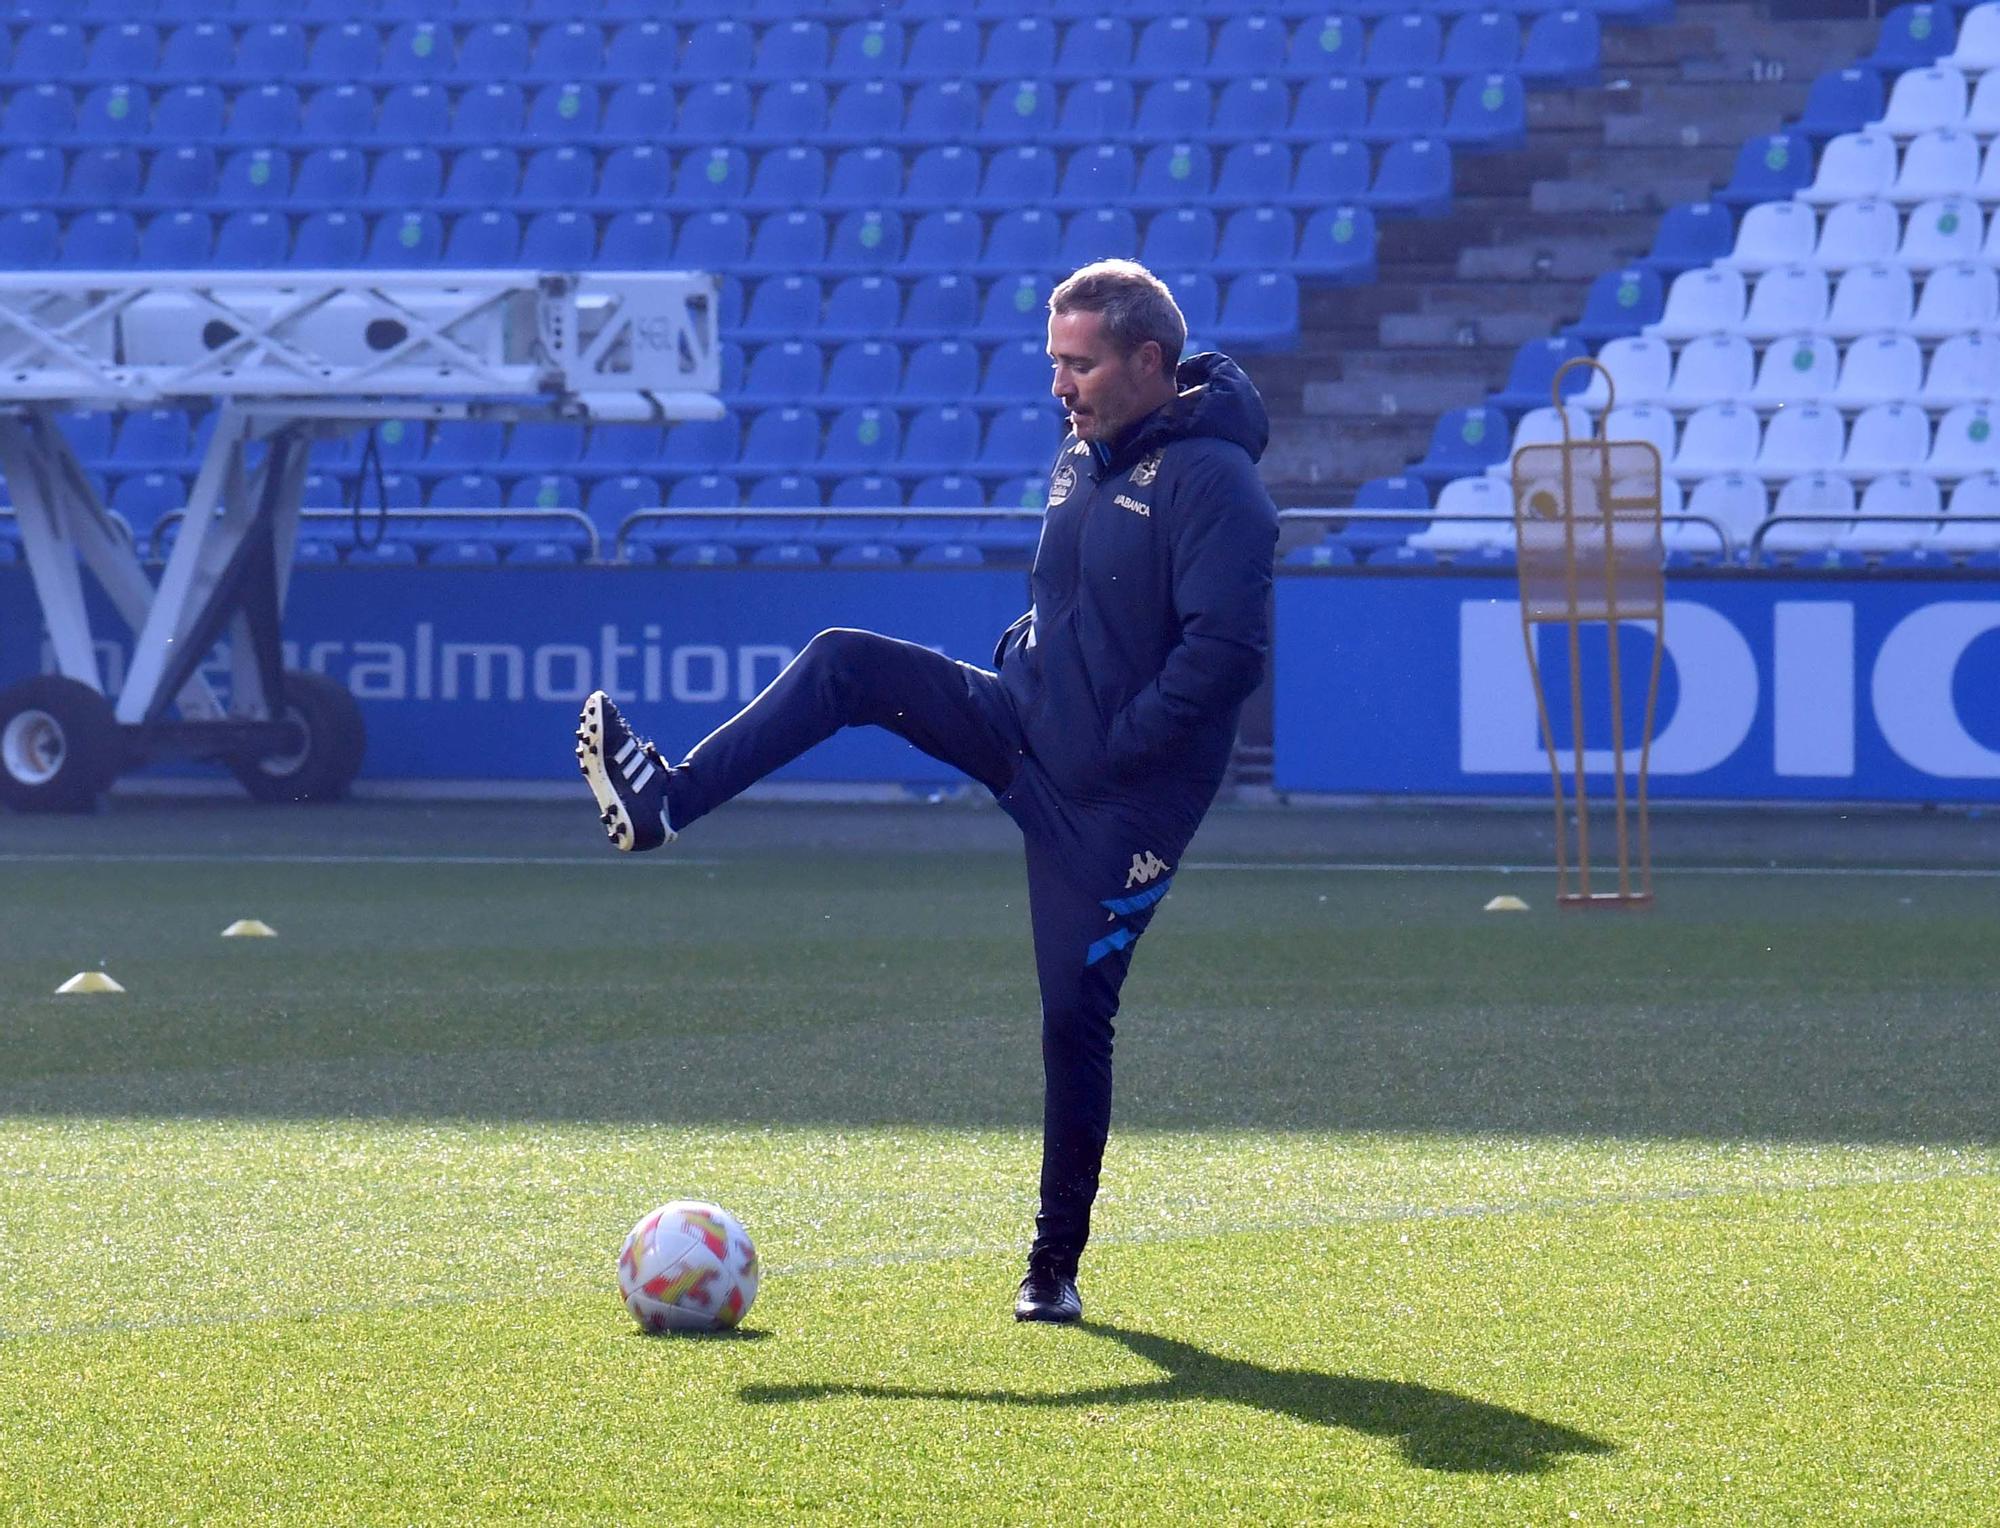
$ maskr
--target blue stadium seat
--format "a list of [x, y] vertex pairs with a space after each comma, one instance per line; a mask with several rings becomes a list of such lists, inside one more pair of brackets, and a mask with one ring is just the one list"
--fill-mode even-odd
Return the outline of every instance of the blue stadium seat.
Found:
[[[505, 426], [497, 420], [439, 420], [433, 427], [422, 458], [426, 471], [461, 476], [481, 472], [500, 460], [505, 444]], [[484, 502], [489, 505], [499, 503], [497, 494]]]
[[729, 508], [740, 504], [740, 486], [733, 476], [710, 472], [681, 477], [675, 480], [667, 495], [666, 507], [679, 508], [696, 507]]
[[120, 470], [137, 473], [147, 472], [176, 473], [189, 465], [193, 456], [193, 444], [187, 413], [177, 409], [156, 409], [130, 412], [121, 416], [117, 429], [113, 461]]
[[627, 21], [610, 34], [607, 44], [607, 70], [629, 80], [654, 81], [670, 79], [677, 71], [681, 36], [671, 21], [649, 19]]
[[1136, 194], [1137, 170], [1133, 149], [1127, 144], [1093, 144], [1075, 149], [1067, 155], [1053, 205], [1062, 211], [1131, 202]]
[[105, 411], [65, 412], [57, 416], [58, 427], [76, 455], [88, 465], [103, 461], [111, 455], [113, 430], [113, 417]]
[[1369, 33], [1360, 72], [1369, 79], [1388, 80], [1401, 76], [1432, 73], [1438, 69], [1443, 49], [1443, 31], [1438, 17], [1434, 13], [1412, 10], [1378, 20]]
[[960, 209], [925, 212], [915, 221], [900, 264], [903, 270], [913, 273], [944, 272], [963, 269], [969, 266], [976, 255], [982, 241], [982, 225], [978, 214]]
[[[376, 99], [367, 88], [350, 83], [325, 86], [312, 92], [305, 100], [301, 136], [308, 140], [338, 146], [373, 138], [376, 116]], [[164, 98], [160, 109], [165, 109]]]
[[72, 160], [66, 193], [68, 201], [86, 207], [101, 207], [108, 203], [119, 204], [131, 201], [140, 189], [142, 170], [137, 151], [128, 147], [109, 147], [80, 151]]
[[1019, 406], [1048, 395], [1052, 378], [1044, 341], [1021, 339], [993, 346], [976, 388], [963, 396], [976, 396], [983, 405]]
[[1475, 152], [1519, 147], [1526, 142], [1526, 98], [1520, 77], [1512, 72], [1462, 78], [1455, 87], [1443, 131], [1445, 140]]
[[1217, 174], [1210, 199], [1225, 206], [1275, 205], [1287, 201], [1292, 193], [1294, 162], [1291, 150], [1283, 143], [1266, 138], [1231, 144]]
[[900, 137], [912, 143], [971, 141], [980, 135], [980, 99], [977, 91], [962, 79], [950, 77], [932, 77], [918, 85], [911, 98]]
[[597, 131], [602, 107], [599, 91], [594, 85], [567, 83], [546, 84], [534, 91], [528, 102], [523, 130], [531, 138], [570, 143], [591, 136]]
[[[83, 27], [69, 20], [37, 20], [24, 27], [15, 46], [11, 74], [16, 81], [52, 81], [92, 77], [90, 53]], [[134, 71], [118, 70], [98, 78], [129, 78]]]
[[1516, 70], [1522, 51], [1521, 24], [1511, 10], [1486, 9], [1462, 14], [1455, 18], [1445, 39], [1437, 71], [1447, 76], [1460, 77]]
[[750, 210], [777, 211], [821, 208], [827, 171], [824, 152], [816, 147], [792, 144], [781, 148], [770, 149], [758, 156], [742, 203]]
[[[214, 265], [224, 268], [272, 268], [286, 264], [291, 254], [290, 230], [285, 215], [265, 210], [240, 210], [226, 215], [217, 231], [213, 255]], [[320, 268], [344, 262], [305, 257], [303, 251], [299, 263], [308, 268]]]
[[1595, 278], [1588, 292], [1581, 317], [1566, 332], [1593, 348], [1612, 338], [1635, 333], [1659, 318], [1664, 304], [1663, 284], [1659, 273], [1643, 264], [1606, 272]]
[[816, 549], [807, 543], [795, 541], [769, 543], [756, 547], [748, 560], [755, 566], [795, 568], [812, 568], [821, 566], [820, 555]]
[[819, 394], [824, 362], [820, 347], [811, 341], [787, 340], [763, 345], [750, 356], [738, 398], [743, 404], [761, 407], [802, 404]]
[[426, 80], [395, 84], [383, 95], [375, 120], [373, 139], [384, 144], [428, 144], [446, 139], [451, 131], [450, 93], [441, 85]]
[[8, 148], [0, 157], [0, 205], [21, 206], [52, 202], [60, 198], [65, 180], [65, 162], [61, 151], [37, 145]]
[[1511, 439], [1508, 417], [1497, 407], [1483, 406], [1450, 410], [1437, 420], [1426, 457], [1408, 473], [1421, 478], [1433, 488], [1456, 477], [1483, 474], [1488, 466], [1507, 458]]
[[829, 559], [829, 566], [837, 568], [878, 568], [902, 566], [902, 557], [898, 550], [887, 543], [876, 541], [859, 541], [846, 543], [834, 548]]
[[1214, 263], [1221, 271], [1242, 271], [1290, 269], [1298, 253], [1298, 225], [1289, 209], [1269, 207], [1241, 208], [1228, 214], [1222, 228]]
[[295, 140], [303, 134], [303, 110], [297, 88], [288, 83], [265, 83], [239, 88], [229, 104], [226, 137], [229, 142], [250, 145], [285, 144]]
[[1198, 13], [1163, 15], [1148, 21], [1139, 33], [1130, 71], [1140, 78], [1163, 79], [1200, 75], [1208, 71], [1210, 60], [1209, 28], [1205, 17]]
[[144, 89], [120, 83], [94, 86], [85, 94], [77, 109], [75, 135], [84, 141], [117, 143], [145, 139], [149, 131], [151, 106], [150, 97]]
[[1912, 3], [1897, 5], [1883, 17], [1876, 47], [1865, 63], [1891, 76], [1908, 69], [1923, 68], [1952, 53], [1958, 40], [1955, 10], [1948, 4]]
[[1335, 203], [1363, 200], [1368, 195], [1370, 184], [1370, 157], [1366, 146], [1355, 138], [1333, 138], [1307, 144], [1299, 153], [1292, 183], [1283, 197], [1267, 199], [1294, 206], [1317, 207]]
[[358, 21], [347, 22], [320, 28], [312, 41], [308, 54], [305, 75], [310, 81], [334, 83], [366, 80], [375, 77], [380, 59], [382, 37], [374, 25]]
[[67, 268], [87, 270], [108, 270], [129, 268], [137, 262], [139, 241], [137, 226], [131, 214], [120, 210], [100, 210], [75, 216], [65, 229], [60, 262]]
[[1058, 165], [1054, 152], [1043, 144], [1023, 144], [999, 151], [989, 157], [977, 193], [965, 205], [994, 210], [1046, 206], [1054, 195], [1058, 176]]
[[1528, 29], [1517, 67], [1524, 81], [1538, 88], [1583, 88], [1598, 84], [1602, 51], [1601, 24], [1594, 10], [1577, 8], [1547, 11], [1535, 17]]
[[1053, 72], [1057, 53], [1057, 31], [1048, 17], [1037, 15], [1016, 14], [990, 27], [977, 72], [986, 79], [999, 80], [1045, 78]]
[[[823, 501], [817, 479], [797, 472], [767, 474], [753, 482], [744, 496], [743, 508], [755, 510], [767, 510], [819, 508]], [[761, 539], [769, 538], [766, 545], [778, 540], [792, 540], [807, 527], [800, 521], [773, 521], [758, 527]]]
[[518, 219], [510, 212], [489, 208], [480, 211], [459, 213], [453, 219], [443, 247], [442, 263], [449, 266], [488, 269], [508, 268], [517, 265], [520, 247], [520, 227]]
[[506, 561], [509, 566], [571, 566], [582, 560], [582, 548], [568, 541], [549, 538], [539, 538], [513, 544], [508, 547]]
[[1136, 110], [1136, 95], [1132, 82], [1121, 78], [1102, 78], [1072, 83], [1064, 90], [1057, 120], [1049, 135], [1051, 142], [1088, 147], [1126, 138], [1132, 133]]
[[138, 264], [156, 269], [197, 269], [210, 264], [213, 230], [209, 216], [201, 211], [159, 212], [148, 220], [140, 235]]
[[1138, 168], [1136, 183], [1130, 199], [1138, 207], [1177, 208], [1207, 200], [1213, 191], [1214, 169], [1211, 151], [1205, 144], [1187, 141], [1169, 141], [1155, 144], [1147, 148]]
[[164, 515], [186, 508], [188, 491], [186, 481], [177, 473], [166, 470], [130, 474], [120, 479], [111, 496], [109, 507], [126, 521], [138, 539], [143, 542]]
[[736, 566], [740, 556], [734, 548], [718, 542], [703, 541], [676, 545], [665, 560], [672, 567]]
[[451, 474], [435, 481], [428, 494], [427, 507], [435, 509], [460, 510], [493, 510], [504, 505], [504, 494], [498, 481], [491, 475], [483, 471], [468, 470]]
[[658, 205], [669, 198], [672, 178], [672, 165], [668, 152], [652, 144], [636, 144], [615, 148], [604, 159], [597, 186], [597, 199], [602, 205], [620, 208]]
[[826, 72], [829, 52], [829, 37], [825, 24], [818, 19], [796, 19], [767, 27], [757, 41], [750, 77], [763, 82], [815, 80]]
[[1035, 405], [996, 412], [988, 426], [985, 441], [974, 466], [982, 477], [1006, 477], [1047, 470], [1063, 435], [1054, 411]]
[[898, 403], [913, 405], [963, 402], [977, 394], [979, 381], [979, 354], [976, 347], [956, 339], [932, 339], [919, 344], [909, 355], [902, 380], [896, 394]]
[[841, 216], [829, 245], [826, 258], [827, 268], [839, 272], [872, 272], [898, 264], [902, 253], [903, 223], [901, 215], [891, 210], [868, 209], [847, 212]]
[[[455, 60], [455, 72], [459, 78], [474, 83], [499, 80], [518, 80], [529, 75], [532, 48], [527, 27], [513, 21], [494, 20], [473, 27], [465, 32]], [[576, 71], [573, 77], [586, 76], [594, 71]]]
[[516, 423], [511, 429], [501, 463], [505, 470], [545, 475], [573, 469], [581, 460], [585, 441], [584, 427], [570, 422], [530, 420]]
[[893, 83], [878, 78], [850, 82], [838, 88], [829, 109], [827, 124], [821, 135], [822, 142], [837, 147], [863, 147], [898, 140], [903, 130], [904, 103], [902, 89]]
[[901, 318], [900, 333], [905, 338], [938, 339], [962, 337], [975, 326], [979, 315], [979, 293], [972, 278], [953, 273], [939, 273], [921, 278], [911, 286], [907, 307]]
[[[158, 77], [169, 80], [204, 82], [220, 81], [232, 74], [235, 54], [234, 36], [226, 25], [204, 20], [176, 26], [164, 35], [158, 67]], [[17, 51], [17, 69], [20, 56]]]
[[1424, 217], [1441, 216], [1450, 209], [1453, 187], [1452, 149], [1442, 139], [1418, 138], [1398, 140], [1385, 146], [1372, 186], [1358, 200], [1376, 211]]
[[523, 166], [517, 199], [523, 206], [536, 207], [573, 208], [588, 205], [591, 200], [596, 171], [594, 158], [589, 150], [574, 144], [536, 149]]
[[1730, 182], [1714, 199], [1731, 205], [1749, 205], [1760, 201], [1788, 201], [1795, 192], [1811, 184], [1815, 159], [1811, 142], [1800, 134], [1780, 133], [1750, 138], [1739, 151]]
[[1058, 268], [1074, 269], [1103, 259], [1136, 257], [1140, 239], [1132, 210], [1122, 207], [1101, 207], [1093, 210], [1072, 213], [1065, 219], [1057, 263]]
[[756, 146], [779, 147], [801, 143], [815, 138], [823, 132], [828, 118], [828, 98], [826, 88], [819, 80], [795, 79], [767, 85], [760, 91], [749, 126], [734, 135], [739, 141]]
[[[819, 330], [823, 297], [820, 281], [811, 275], [787, 275], [767, 278], [757, 283], [749, 298], [745, 318], [737, 330], [739, 337], [747, 341], [788, 339]], [[606, 243], [610, 243], [612, 230], [607, 230]]]
[[580, 484], [574, 476], [559, 472], [528, 473], [516, 479], [508, 489], [506, 507], [517, 509], [538, 509], [581, 508], [584, 496]]
[[223, 164], [215, 191], [218, 200], [230, 207], [280, 206], [287, 202], [292, 192], [291, 157], [282, 151], [269, 149], [238, 149]]
[[721, 142], [746, 140], [750, 134], [754, 105], [752, 94], [739, 80], [724, 79], [703, 81], [687, 89], [682, 98], [677, 116], [674, 136], [679, 141], [693, 147], [705, 147]]
[[380, 209], [428, 205], [437, 200], [443, 188], [443, 160], [434, 148], [410, 146], [381, 153], [375, 160], [364, 199], [369, 207]]
[[748, 186], [748, 160], [744, 149], [725, 146], [715, 146], [702, 150], [688, 151], [681, 158], [676, 172], [672, 203], [680, 208], [703, 208], [733, 205], [741, 200]]
[[894, 408], [852, 406], [841, 410], [829, 424], [819, 459], [821, 469], [828, 472], [853, 473], [884, 470], [896, 458], [900, 443], [900, 423]]
[[976, 460], [981, 442], [981, 421], [978, 411], [952, 403], [923, 408], [913, 416], [896, 463], [896, 470], [909, 476], [961, 472]]
[[918, 567], [981, 567], [985, 560], [978, 548], [961, 542], [949, 542], [928, 545], [916, 550], [911, 563]]
[[1285, 75], [1305, 80], [1358, 74], [1361, 68], [1367, 31], [1358, 15], [1329, 12], [1301, 20], [1293, 30], [1283, 71]]
[[424, 558], [426, 565], [440, 567], [468, 567], [497, 566], [500, 561], [500, 549], [491, 541], [460, 538], [439, 542], [429, 547]]
[[977, 186], [982, 175], [982, 158], [978, 152], [961, 144], [932, 144], [919, 150], [910, 165], [907, 184], [899, 196], [893, 194], [886, 200], [899, 203], [906, 209], [947, 210], [961, 207], [966, 203], [968, 190]]
[[386, 213], [374, 219], [365, 258], [366, 264], [379, 268], [419, 268], [438, 263], [442, 254], [443, 234], [442, 220], [435, 211], [424, 209]]
[[904, 29], [899, 21], [891, 19], [863, 19], [846, 23], [834, 39], [827, 71], [830, 78], [839, 81], [894, 78], [902, 68], [905, 45]]
[[748, 256], [750, 233], [748, 219], [732, 207], [692, 214], [682, 221], [675, 247], [675, 261], [687, 269], [708, 270], [741, 267]]
[[1640, 263], [1666, 277], [1707, 264], [1730, 254], [1734, 243], [1734, 219], [1727, 205], [1714, 201], [1677, 204], [1666, 211], [1656, 232], [1651, 251]]
[[1861, 130], [1868, 124], [1883, 119], [1887, 102], [1881, 74], [1873, 68], [1851, 66], [1822, 72], [1813, 81], [1799, 119], [1788, 130], [1823, 141], [1839, 134]]
[[561, 24], [544, 27], [534, 43], [527, 74], [535, 80], [565, 82], [595, 79], [606, 71], [605, 38], [599, 26], [588, 20], [574, 20]]
[[1230, 15], [1219, 27], [1207, 65], [1207, 72], [1211, 78], [1281, 77], [1284, 71], [1288, 49], [1288, 32], [1279, 17], [1264, 13]]
[[672, 262], [673, 226], [667, 215], [648, 209], [615, 213], [604, 228], [598, 259], [605, 268], [646, 270], [669, 267]]
[[827, 367], [822, 392], [828, 403], [883, 403], [895, 396], [900, 386], [903, 359], [896, 343], [874, 340], [850, 340], [839, 347]]
[[830, 211], [891, 205], [897, 202], [902, 192], [903, 170], [902, 156], [897, 150], [873, 144], [841, 150], [831, 165], [822, 202]]
[[441, 79], [452, 72], [455, 63], [451, 28], [430, 20], [409, 20], [397, 25], [387, 36], [377, 68], [379, 77], [389, 80], [415, 81]]
[[309, 212], [299, 222], [293, 254], [294, 262], [306, 268], [337, 268], [361, 265], [366, 253], [367, 224], [362, 215], [337, 208]]
[[[367, 161], [362, 153], [344, 146], [310, 150], [299, 164], [290, 199], [298, 206], [342, 209], [358, 205], [364, 195]], [[279, 172], [274, 164], [270, 173], [275, 179]], [[246, 172], [254, 171], [254, 161]]]
[[307, 73], [307, 36], [303, 27], [290, 20], [271, 20], [248, 27], [238, 36], [230, 78], [248, 82], [297, 78]]
[[979, 272], [993, 274], [1047, 270], [1058, 264], [1061, 233], [1060, 222], [1053, 213], [1039, 206], [1016, 208], [997, 217], [988, 233], [986, 247], [972, 267]]
[[1383, 82], [1377, 90], [1367, 124], [1361, 135], [1371, 141], [1386, 142], [1395, 139], [1430, 135], [1445, 118], [1447, 111], [1446, 87], [1440, 77], [1427, 74], [1403, 75]]
[[1197, 79], [1177, 78], [1157, 80], [1146, 86], [1139, 102], [1134, 125], [1134, 137], [1143, 142], [1198, 140], [1207, 138], [1212, 100], [1209, 85]]
[[[1589, 346], [1574, 335], [1565, 334], [1527, 342], [1518, 347], [1507, 379], [1501, 390], [1488, 400], [1491, 406], [1517, 412], [1551, 406], [1551, 385], [1557, 371], [1570, 360], [1590, 354]], [[1565, 379], [1563, 397], [1567, 398], [1583, 391], [1588, 384], [1590, 373], [1580, 367]]]
[[1074, 80], [1116, 79], [1129, 73], [1134, 43], [1132, 23], [1120, 16], [1099, 14], [1088, 18], [1072, 21], [1063, 31], [1052, 72], [1057, 79]]
[[994, 280], [988, 284], [981, 303], [978, 321], [964, 336], [983, 343], [990, 343], [1046, 336], [1046, 303], [1051, 284], [1044, 275], [1022, 275]]
[[[1368, 91], [1357, 76], [1333, 75], [1299, 85], [1292, 117], [1283, 136], [1291, 140], [1309, 143], [1325, 138], [1365, 137], [1369, 113]], [[1418, 136], [1398, 131], [1393, 136]], [[1433, 117], [1430, 121], [1433, 126], [1441, 118]]]
[[905, 77], [922, 80], [962, 79], [977, 73], [981, 38], [976, 24], [957, 16], [923, 20], [912, 37], [903, 70]]
[[475, 149], [461, 149], [455, 153], [439, 200], [442, 205], [467, 210], [505, 206], [513, 201], [519, 188], [522, 168], [513, 149], [489, 146]]
[[650, 471], [658, 462], [664, 449], [664, 435], [660, 426], [634, 423], [595, 424], [590, 430], [580, 462], [585, 471], [599, 474]]
[[996, 84], [988, 91], [973, 140], [981, 145], [998, 146], [1046, 137], [1053, 131], [1056, 120], [1057, 93], [1053, 87], [1032, 77]]
[[[926, 509], [979, 509], [987, 506], [986, 492], [978, 478], [959, 471], [950, 471], [923, 478], [913, 486], [908, 501], [911, 506]], [[923, 531], [922, 535], [929, 536], [934, 531]]]
[[589, 213], [567, 208], [536, 213], [523, 230], [518, 263], [529, 269], [552, 271], [580, 271], [592, 266], [598, 259], [596, 222]]
[[1299, 288], [1297, 280], [1289, 271], [1258, 271], [1237, 276], [1229, 282], [1214, 328], [1216, 337], [1238, 351], [1250, 352], [1295, 348], [1300, 334]]
[[1293, 268], [1296, 274], [1343, 282], [1366, 282], [1376, 279], [1377, 230], [1373, 213], [1365, 206], [1340, 205], [1309, 214], [1300, 233]]
[[710, 19], [698, 23], [688, 34], [681, 63], [682, 78], [694, 80], [743, 79], [752, 73], [755, 61], [754, 33], [750, 26], [734, 19]]
[[0, 135], [10, 142], [36, 144], [69, 139], [74, 135], [76, 123], [76, 103], [67, 87], [45, 83], [14, 89], [6, 95], [4, 110], [0, 110]]
[[729, 462], [705, 463], [701, 465], [735, 465], [745, 472], [767, 474], [797, 472], [810, 468], [819, 453], [821, 430], [819, 415], [810, 407], [792, 405], [764, 409], [751, 417], [743, 438], [740, 454], [733, 453]]

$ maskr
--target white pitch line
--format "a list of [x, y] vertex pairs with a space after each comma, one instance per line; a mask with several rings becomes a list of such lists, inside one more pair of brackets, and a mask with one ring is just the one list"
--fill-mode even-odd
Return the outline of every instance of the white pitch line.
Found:
[[[1946, 1171], [1936, 1173], [1688, 1186], [1624, 1194], [1573, 1195], [1454, 1205], [1388, 1205], [1288, 1219], [1177, 1231], [1145, 1231], [1093, 1236], [1093, 1246], [1138, 1246], [1396, 1222], [1468, 1220], [1678, 1204], [1763, 1195], [1832, 1192], [1857, 1188], [1919, 1186], [1933, 1183], [2000, 1179], [2000, 1170]], [[248, 1326], [274, 1321], [320, 1320], [442, 1307], [455, 1308], [487, 1304], [536, 1302], [578, 1296], [582, 1289], [565, 1289], [546, 1294], [495, 1296], [432, 1294], [397, 1300], [355, 1302], [261, 1313], [202, 1316], [168, 1316], [145, 1320], [0, 1327], [0, 1347], [13, 1342]], [[767, 1271], [783, 1276], [939, 1263], [1019, 1253], [1018, 1242], [786, 1262], [764, 1259]]]

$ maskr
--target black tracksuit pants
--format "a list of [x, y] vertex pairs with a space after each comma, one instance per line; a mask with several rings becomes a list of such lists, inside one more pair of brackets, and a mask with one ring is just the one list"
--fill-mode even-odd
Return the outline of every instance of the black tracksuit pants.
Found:
[[1134, 945], [1170, 884], [1186, 831], [1162, 829], [1150, 840], [1142, 823], [1110, 807], [1074, 803], [1057, 792], [1022, 743], [998, 676], [907, 642], [857, 630], [824, 631], [746, 708], [696, 747], [670, 777], [668, 816], [679, 831], [842, 727], [869, 724], [885, 728], [990, 789], [1024, 834], [1035, 957], [1041, 998], [1045, 1088], [1043, 1158], [1033, 1260], [1073, 1276], [1087, 1236], [1111, 1114], [1113, 1021]]

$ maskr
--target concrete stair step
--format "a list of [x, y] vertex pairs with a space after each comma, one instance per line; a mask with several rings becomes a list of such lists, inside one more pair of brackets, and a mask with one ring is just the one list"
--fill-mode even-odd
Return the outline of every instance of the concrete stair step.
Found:
[[1548, 309], [1527, 306], [1521, 311], [1493, 314], [1409, 313], [1386, 316], [1380, 326], [1380, 344], [1386, 349], [1427, 349], [1450, 346], [1465, 348], [1497, 347], [1511, 350], [1531, 340], [1547, 338], [1553, 328]]
[[[1579, 220], [1607, 214], [1630, 214], [1656, 225], [1658, 214], [1676, 203], [1699, 200], [1710, 194], [1712, 183], [1706, 176], [1657, 178], [1642, 185], [1588, 180], [1539, 181], [1531, 191], [1530, 206], [1535, 212], [1563, 219], [1565, 226], [1583, 229], [1592, 226]], [[1645, 242], [1650, 248], [1651, 231], [1645, 234]], [[1628, 232], [1621, 223], [1620, 234]]]
[[1542, 245], [1522, 243], [1497, 246], [1478, 246], [1461, 252], [1457, 274], [1469, 281], [1497, 281], [1508, 282], [1568, 279], [1587, 282], [1602, 272], [1642, 256], [1649, 246], [1647, 240], [1634, 240], [1557, 237]]

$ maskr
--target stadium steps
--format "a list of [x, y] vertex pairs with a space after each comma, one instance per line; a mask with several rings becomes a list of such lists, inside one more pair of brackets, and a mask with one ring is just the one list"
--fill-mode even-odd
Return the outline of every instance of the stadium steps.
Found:
[[1265, 472], [1281, 504], [1343, 504], [1366, 478], [1395, 473], [1423, 454], [1439, 414], [1476, 404], [1503, 385], [1520, 342], [1547, 336], [1578, 316], [1590, 278], [1646, 253], [1660, 213], [1676, 202], [1700, 199], [1727, 180], [1740, 142], [1798, 112], [1813, 76], [1867, 52], [1878, 24], [1857, 11], [1792, 19], [1743, 0], [1681, 0], [1672, 23], [1649, 27], [1606, 26], [1602, 83], [1586, 88], [1532, 93], [1528, 146], [1471, 160], [1447, 217], [1383, 226], [1378, 287], [1307, 292], [1302, 311], [1307, 341], [1297, 354], [1263, 359], [1275, 427]]

